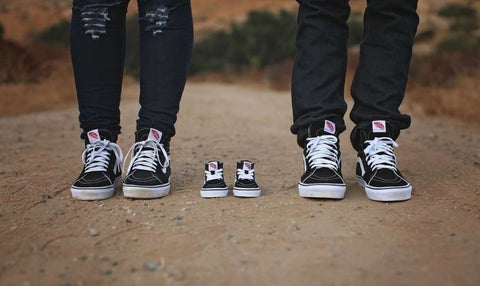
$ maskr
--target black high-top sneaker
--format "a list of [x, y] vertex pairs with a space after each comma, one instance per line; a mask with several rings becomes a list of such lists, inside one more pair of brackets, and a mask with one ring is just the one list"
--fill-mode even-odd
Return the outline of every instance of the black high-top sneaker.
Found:
[[258, 185], [255, 180], [254, 163], [248, 160], [242, 160], [238, 162], [237, 161], [236, 179], [234, 184], [233, 193], [236, 197], [258, 197], [261, 195], [261, 191]]
[[109, 198], [113, 196], [115, 188], [121, 186], [122, 179], [121, 176], [121, 163], [123, 159], [123, 155], [120, 147], [116, 144], [112, 142], [112, 135], [109, 131], [96, 129], [87, 132], [85, 140], [85, 149], [82, 155], [82, 159], [84, 166], [81, 173], [71, 186], [71, 191], [73, 198], [81, 200], [99, 200]]
[[387, 122], [383, 120], [378, 120], [359, 131], [361, 139], [363, 143], [363, 151], [359, 152], [357, 159], [356, 175], [358, 183], [364, 188], [368, 198], [372, 200], [381, 201], [399, 201], [411, 199], [412, 185], [403, 177], [397, 166], [396, 157], [394, 151], [394, 147], [398, 147], [398, 144], [391, 138], [394, 137], [391, 125]]
[[162, 132], [153, 128], [148, 129], [143, 129], [136, 132], [136, 143], [133, 145], [128, 153], [132, 155], [123, 186], [123, 192], [125, 197], [132, 198], [158, 198], [168, 195], [170, 191], [170, 157], [168, 152], [169, 142], [167, 137], [163, 136]]
[[218, 161], [210, 161], [205, 164], [205, 177], [204, 184], [200, 192], [201, 196], [205, 198], [224, 197], [228, 196], [228, 189], [225, 183], [223, 175], [223, 163]]
[[304, 163], [304, 173], [301, 178], [298, 187], [300, 196], [310, 198], [323, 198], [340, 199], [344, 198], [346, 187], [341, 171], [341, 154], [339, 148], [339, 141], [336, 132], [336, 127], [334, 122], [327, 120], [311, 124], [308, 131], [308, 135], [304, 149], [303, 155]]

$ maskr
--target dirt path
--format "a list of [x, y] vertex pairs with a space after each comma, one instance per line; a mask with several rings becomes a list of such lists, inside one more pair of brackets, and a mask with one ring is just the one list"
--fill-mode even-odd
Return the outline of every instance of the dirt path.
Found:
[[[399, 164], [414, 186], [414, 197], [408, 202], [387, 204], [369, 201], [354, 181], [355, 154], [348, 143], [348, 133], [342, 134], [344, 175], [348, 184], [346, 199], [339, 201], [301, 199], [297, 194], [296, 183], [302, 171], [301, 152], [288, 130], [291, 118], [289, 94], [210, 84], [192, 84], [187, 87], [178, 124], [178, 134], [172, 141], [173, 177], [173, 194], [159, 200], [127, 200], [119, 193], [110, 200], [92, 202], [74, 201], [68, 187], [79, 171], [82, 143], [78, 138], [77, 109], [36, 114], [0, 120], [0, 194], [2, 203], [0, 209], [0, 285], [97, 285], [101, 284], [148, 285], [168, 283], [183, 285], [326, 285], [413, 285], [480, 285], [480, 252], [480, 131], [466, 129], [461, 124], [445, 119], [435, 120], [417, 116], [413, 125], [399, 140]], [[235, 161], [246, 157], [255, 160], [258, 179], [264, 192], [259, 199], [226, 198], [206, 200], [199, 197], [199, 189], [203, 181], [204, 160], [216, 158], [224, 161], [228, 184], [233, 182]], [[126, 100], [122, 107], [123, 134], [119, 142], [125, 152], [131, 143], [137, 108], [136, 101]], [[126, 94], [137, 92], [134, 86], [126, 90]]]

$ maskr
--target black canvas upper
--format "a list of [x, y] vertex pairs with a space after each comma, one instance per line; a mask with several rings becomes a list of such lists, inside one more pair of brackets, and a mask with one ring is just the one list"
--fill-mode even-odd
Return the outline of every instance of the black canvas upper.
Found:
[[[159, 185], [168, 184], [171, 173], [170, 165], [167, 166], [164, 173], [163, 168], [158, 161], [157, 163], [155, 172], [145, 170], [137, 169], [133, 169], [127, 174], [125, 179], [124, 184], [130, 185], [149, 186], [155, 186]], [[136, 132], [135, 136], [136, 142], [147, 141], [150, 129], [143, 129]], [[159, 143], [162, 144], [166, 150], [168, 155], [169, 138], [162, 138]], [[160, 159], [163, 164], [167, 159], [161, 151], [159, 151]], [[150, 146], [145, 146], [142, 150], [153, 150], [153, 146], [154, 142], [152, 141]], [[135, 155], [139, 150], [133, 150]]]
[[[254, 163], [248, 160], [242, 160], [238, 162], [237, 163], [237, 168], [236, 179], [234, 187], [239, 188], [258, 189], [259, 187], [255, 180], [254, 165]], [[253, 175], [253, 179], [247, 179], [239, 178], [239, 176], [238, 172], [244, 172], [247, 174], [249, 173]], [[246, 163], [250, 165], [251, 166], [249, 170], [245, 169], [244, 171], [244, 163]]]
[[365, 146], [365, 140], [371, 140], [376, 137], [387, 137], [396, 140], [400, 134], [400, 129], [396, 125], [386, 121], [386, 132], [373, 133], [372, 126], [372, 121], [368, 122], [365, 122], [355, 127], [355, 132], [352, 131], [351, 136], [351, 141], [355, 149], [360, 152], [360, 151], [364, 150]]
[[[205, 182], [202, 188], [205, 189], [223, 189], [227, 188], [227, 186], [224, 180], [223, 175], [223, 162], [217, 161], [212, 161], [205, 163]], [[207, 172], [213, 175], [221, 170], [222, 174], [222, 178], [220, 179], [215, 179], [207, 180]], [[210, 166], [213, 162], [214, 166]]]
[[[85, 172], [86, 165], [84, 165], [81, 173], [72, 185], [77, 188], [99, 188], [113, 185], [116, 178], [121, 176], [121, 169], [115, 170], [115, 164], [117, 159], [113, 151], [108, 151], [110, 159], [108, 164], [107, 171], [101, 171]], [[99, 132], [101, 140], [112, 140], [112, 134], [107, 130], [101, 129], [97, 131]], [[87, 135], [85, 138], [85, 146], [94, 145], [95, 150], [100, 150], [102, 142], [92, 144]], [[89, 157], [91, 153], [87, 151], [85, 154], [85, 159]]]
[[[393, 138], [398, 135], [395, 128], [387, 120], [386, 125], [386, 132], [378, 132], [374, 133], [372, 129], [372, 124], [367, 125], [362, 129], [358, 131], [363, 140], [362, 151], [358, 152], [358, 157], [361, 162], [357, 162], [356, 171], [356, 175], [362, 177], [369, 187], [379, 188], [400, 187], [408, 186], [409, 184], [397, 168], [394, 170], [386, 168], [381, 168], [374, 171], [371, 166], [367, 163], [367, 156], [364, 151], [368, 146], [367, 140], [373, 140], [380, 137]], [[380, 151], [379, 155], [386, 154], [381, 152]], [[362, 165], [363, 167], [363, 173], [362, 170]]]
[[[308, 142], [305, 142], [304, 147], [303, 153], [305, 160], [305, 164], [306, 170], [302, 176], [300, 180], [301, 184], [309, 185], [326, 184], [345, 184], [342, 177], [341, 168], [341, 162], [339, 162], [339, 167], [336, 171], [329, 168], [312, 168], [309, 164], [308, 157], [307, 159], [308, 150], [306, 146]], [[308, 138], [312, 138], [327, 135], [334, 136], [338, 138], [338, 130], [333, 134], [328, 133], [324, 131], [324, 121], [320, 121], [311, 124], [308, 129]], [[341, 158], [341, 153], [339, 147], [339, 140], [335, 145], [338, 152], [338, 158]]]

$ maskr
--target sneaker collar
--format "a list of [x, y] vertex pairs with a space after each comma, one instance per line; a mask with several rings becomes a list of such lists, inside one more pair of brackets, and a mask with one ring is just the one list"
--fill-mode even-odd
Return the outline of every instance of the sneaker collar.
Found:
[[325, 135], [332, 135], [336, 137], [338, 137], [339, 134], [338, 129], [336, 125], [333, 121], [329, 120], [323, 120], [316, 122], [312, 123], [308, 126], [307, 135], [309, 137], [315, 137]]
[[113, 134], [109, 131], [105, 129], [94, 129], [86, 132], [85, 133], [85, 144], [93, 144], [98, 142], [102, 140], [107, 140], [113, 142]]
[[135, 142], [138, 142], [148, 140], [148, 139], [153, 140], [162, 144], [167, 145], [170, 140], [170, 137], [165, 134], [161, 131], [157, 129], [153, 128], [146, 128], [136, 131], [135, 136]]
[[[359, 149], [363, 150], [366, 146], [365, 145], [365, 141], [369, 140], [373, 140], [374, 138], [385, 137], [392, 138], [390, 139], [395, 140], [398, 138], [400, 131], [395, 125], [386, 120], [376, 120], [364, 123], [362, 127], [358, 127], [358, 135], [360, 140], [356, 141], [352, 139], [353, 142], [358, 142]], [[352, 137], [354, 134], [352, 132]]]
[[223, 163], [219, 161], [210, 161], [205, 164], [205, 171], [215, 171], [223, 169]]

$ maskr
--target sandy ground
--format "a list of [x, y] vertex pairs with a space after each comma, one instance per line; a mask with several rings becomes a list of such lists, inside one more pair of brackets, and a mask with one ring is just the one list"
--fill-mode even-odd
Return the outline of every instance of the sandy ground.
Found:
[[[401, 168], [415, 188], [411, 201], [399, 203], [382, 203], [369, 201], [362, 190], [354, 181], [355, 154], [350, 146], [347, 133], [342, 134], [343, 170], [348, 185], [346, 199], [339, 201], [302, 199], [297, 194], [297, 182], [302, 170], [301, 152], [289, 130], [291, 115], [289, 94], [214, 84], [190, 84], [186, 90], [177, 127], [178, 135], [172, 140], [173, 192], [167, 197], [155, 200], [127, 200], [118, 192], [112, 199], [93, 202], [76, 201], [71, 198], [69, 185], [81, 169], [80, 155], [83, 147], [78, 137], [77, 110], [71, 109], [0, 119], [0, 200], [0, 285], [7, 285], [155, 285], [388, 285], [480, 285], [480, 150], [480, 132], [456, 121], [417, 116], [411, 128], [402, 134], [397, 153]], [[200, 198], [199, 189], [203, 182], [203, 162], [215, 158], [224, 161], [227, 183], [232, 184], [236, 160], [248, 158], [255, 160], [258, 180], [263, 190], [263, 196], [256, 199], [225, 198], [208, 200]], [[133, 139], [133, 130], [138, 106], [135, 100], [124, 100], [122, 107], [123, 134], [119, 142], [126, 153]], [[124, 91], [132, 97], [137, 87]], [[407, 105], [406, 109], [415, 111], [416, 107]]]

